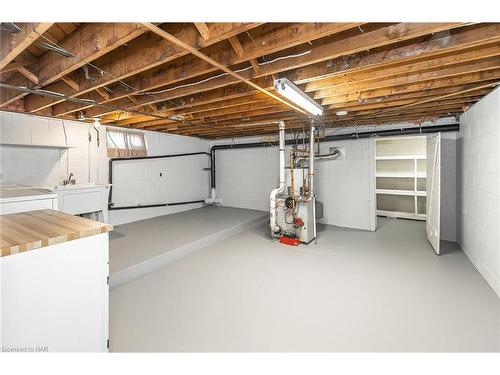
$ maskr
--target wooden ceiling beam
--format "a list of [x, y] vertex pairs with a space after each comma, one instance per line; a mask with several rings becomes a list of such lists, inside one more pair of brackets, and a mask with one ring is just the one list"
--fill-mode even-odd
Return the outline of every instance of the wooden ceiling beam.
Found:
[[21, 66], [17, 68], [17, 71], [28, 79], [34, 84], [37, 85], [39, 82], [39, 80], [37, 76], [25, 67], [23, 66]]
[[233, 36], [229, 38], [228, 39], [228, 40], [236, 54], [239, 58], [243, 58], [244, 54], [244, 50], [237, 36]]
[[200, 52], [196, 49], [173, 36], [154, 25], [150, 23], [143, 23], [142, 25], [151, 31], [171, 42], [183, 48], [190, 53], [212, 65], [218, 69], [223, 71], [232, 77], [250, 86], [280, 103], [288, 106], [298, 112], [307, 115], [305, 111], [299, 107], [281, 98], [267, 89], [261, 87], [244, 77], [243, 77], [227, 67], [214, 60], [208, 56]]
[[252, 67], [255, 72], [256, 73], [260, 73], [260, 66], [256, 59], [250, 59], [249, 61]]
[[4, 32], [1, 33], [0, 42], [0, 71], [5, 67], [25, 50], [51, 27], [55, 23], [27, 23], [23, 24], [16, 24], [22, 30], [14, 33]]
[[[500, 39], [500, 24], [484, 24], [476, 26], [452, 30], [452, 33], [437, 34], [427, 41], [392, 47], [391, 49], [378, 52], [364, 52], [323, 62], [318, 64], [308, 65], [290, 72], [285, 72], [280, 75], [285, 76], [300, 83], [305, 82], [310, 82], [311, 78], [344, 74], [348, 72], [362, 72], [367, 70], [372, 73], [385, 70], [386, 65], [405, 64], [403, 68], [411, 71], [411, 62], [425, 61], [429, 57], [438, 57], [448, 54], [459, 53], [461, 49], [467, 49], [468, 53], [473, 47], [486, 46], [481, 52], [486, 56], [494, 55]], [[465, 61], [473, 56], [473, 50], [471, 54], [461, 54]], [[439, 61], [451, 63], [454, 58]], [[491, 45], [492, 41], [497, 42]], [[410, 65], [409, 69], [406, 64]]]
[[[226, 113], [205, 113], [201, 116], [194, 116], [190, 118], [190, 123], [197, 123], [201, 117], [204, 120], [215, 122], [232, 119], [234, 120], [259, 115], [277, 113], [288, 109], [274, 106], [257, 106], [256, 109], [243, 108], [239, 107], [237, 111], [230, 111]], [[414, 101], [432, 98], [439, 99], [440, 97], [438, 93], [430, 96], [418, 97], [406, 99], [387, 100], [365, 104], [361, 104], [357, 101], [348, 103], [351, 105], [327, 109], [325, 113], [327, 117], [334, 114], [336, 110], [343, 109], [349, 110], [349, 112], [373, 109], [388, 108], [414, 103]], [[131, 125], [138, 128], [145, 128], [149, 126], [155, 126], [160, 125], [165, 121], [161, 120], [157, 120], [144, 116], [138, 116], [114, 123], [117, 125]], [[467, 101], [471, 98], [481, 96], [489, 92], [485, 89], [477, 89], [455, 97], [451, 100], [458, 102], [461, 100]]]
[[[65, 58], [56, 53], [44, 53], [40, 58], [38, 64], [39, 72], [38, 77], [40, 86], [46, 86], [61, 79], [65, 76], [89, 62], [94, 60], [104, 55], [144, 33], [144, 29], [136, 24], [120, 23], [105, 23], [93, 24], [88, 23], [81, 26], [58, 44], [61, 47], [74, 54], [74, 57]], [[25, 107], [27, 112], [32, 112], [33, 108], [30, 100], [38, 101], [43, 97], [36, 95], [30, 95], [25, 100]], [[28, 95], [27, 93], [17, 93], [0, 104], [1, 107], [10, 102], [24, 96]], [[47, 88], [48, 90], [58, 92], [51, 88]], [[66, 84], [62, 84], [66, 90], [67, 88]]]
[[[166, 103], [158, 109], [160, 113], [169, 113], [177, 110], [181, 111], [193, 107], [201, 105], [208, 105], [218, 103], [224, 100], [230, 100], [247, 97], [249, 95], [259, 94], [257, 90], [251, 88], [241, 83], [239, 84], [233, 85], [205, 92], [201, 92], [193, 95], [185, 96], [176, 101], [175, 105], [171, 103]], [[103, 117], [103, 118], [113, 120], [118, 116], [118, 113], [114, 112]], [[138, 105], [137, 100], [134, 105]]]
[[108, 92], [106, 91], [102, 88], [97, 88], [96, 91], [104, 100], [108, 101], [110, 97]]
[[472, 26], [462, 27], [435, 33], [419, 40], [400, 43], [389, 48], [368, 49], [349, 56], [326, 60], [298, 69], [288, 72], [284, 72], [283, 76], [291, 80], [297, 84], [301, 84], [344, 74], [346, 72], [353, 72], [371, 69], [375, 66], [380, 69], [402, 62], [407, 63], [464, 50], [500, 42], [500, 23], [494, 24], [480, 24]]
[[64, 76], [60, 79], [64, 82], [72, 89], [77, 92], [80, 90], [79, 85], [78, 83], [77, 83], [72, 79], [68, 76]]
[[361, 91], [357, 91], [328, 97], [322, 100], [322, 105], [328, 105], [356, 100], [363, 100], [373, 98], [383, 97], [389, 95], [405, 94], [412, 92], [417, 92], [425, 90], [431, 90], [435, 89], [487, 81], [496, 81], [500, 79], [500, 69], [483, 71], [440, 79], [436, 79], [425, 81], [419, 81], [400, 85], [392, 87], [386, 87], [379, 89], [372, 89], [368, 86]]
[[[470, 61], [476, 59], [498, 55], [500, 52], [500, 45], [497, 43], [491, 45], [487, 45], [479, 48], [469, 49], [452, 54], [450, 54], [412, 63], [406, 64], [399, 64], [396, 66], [390, 66], [385, 69], [372, 69], [354, 74], [345, 74], [339, 77], [342, 80], [332, 81], [332, 77], [328, 79], [331, 84], [345, 85], [351, 83], [357, 83], [368, 80], [376, 80], [382, 77], [393, 76], [398, 73], [407, 72], [414, 72], [420, 70], [428, 70], [432, 68], [449, 65], [453, 63], [455, 64], [459, 61], [464, 62]], [[313, 81], [313, 83], [320, 83], [323, 81]], [[313, 86], [314, 88], [323, 86]], [[221, 106], [218, 102], [216, 106]], [[223, 96], [223, 92], [219, 95]]]
[[[239, 73], [243, 78], [250, 79], [257, 77], [268, 77], [273, 74], [330, 59], [363, 51], [378, 46], [389, 45], [398, 41], [412, 39], [425, 35], [455, 27], [460, 27], [461, 23], [433, 24], [417, 23], [419, 24], [400, 24], [382, 27], [371, 31], [362, 32], [356, 29], [352, 31], [352, 36], [342, 38], [333, 36], [333, 41], [308, 49], [312, 52], [283, 60], [279, 60], [261, 67], [260, 73], [257, 75], [253, 72], [246, 71]], [[239, 82], [233, 77], [224, 76], [189, 88], [182, 88], [182, 90], [173, 90], [164, 94], [156, 95], [154, 99], [150, 98], [144, 98], [149, 102], [157, 102], [163, 100], [169, 100], [196, 92], [210, 90]], [[192, 67], [188, 70], [194, 76], [207, 72], [206, 69], [202, 72]], [[167, 70], [165, 74], [175, 75], [174, 70]], [[150, 87], [147, 83], [141, 87]], [[183, 69], [186, 69], [186, 65], [182, 63]], [[169, 78], [165, 81], [173, 82]], [[187, 78], [183, 72], [182, 77]], [[55, 113], [59, 113], [56, 108]]]
[[[218, 101], [216, 106], [213, 105], [214, 103], [195, 106], [187, 106], [183, 109], [165, 110], [157, 111], [157, 113], [161, 113], [167, 115], [188, 116], [192, 116], [195, 114], [206, 111], [214, 110], [218, 110], [237, 107], [243, 104], [248, 104], [262, 102], [262, 100], [269, 101], [269, 100], [261, 95], [247, 95], [249, 96], [237, 97], [239, 98]], [[116, 122], [118, 125], [141, 123], [139, 122], [153, 120], [151, 117], [143, 116], [132, 116], [132, 117]]]
[[479, 60], [471, 63], [455, 65], [426, 71], [380, 79], [363, 82], [354, 82], [348, 85], [321, 89], [313, 93], [312, 97], [317, 100], [333, 96], [341, 95], [350, 93], [375, 89], [379, 89], [409, 84], [416, 82], [421, 82], [438, 79], [469, 74], [477, 72], [493, 70], [500, 68], [500, 55], [483, 60]]
[[304, 85], [304, 91], [309, 92], [316, 91], [333, 87], [337, 88], [343, 86], [390, 77], [412, 74], [421, 71], [436, 71], [450, 66], [463, 64], [469, 62], [493, 57], [500, 56], [500, 39], [499, 42], [478, 48], [463, 50], [447, 54], [443, 56], [430, 57], [413, 62], [399, 62], [381, 69], [379, 67], [365, 70], [347, 73], [310, 82]]
[[[476, 95], [469, 97], [463, 93], [461, 97], [441, 100], [434, 98], [425, 102], [418, 103], [418, 105], [412, 108], [400, 108], [400, 112], [402, 111], [406, 116], [410, 116], [416, 112], [421, 113], [426, 113], [426, 111], [439, 111], [444, 112], [452, 110], [456, 113], [461, 112], [461, 109], [465, 106], [469, 106], [481, 97]], [[247, 127], [256, 125], [255, 120], [251, 120], [244, 122], [238, 122], [231, 124], [223, 124], [221, 123], [215, 124], [212, 130], [208, 129], [204, 130], [195, 126], [185, 127], [180, 127], [179, 130], [184, 130], [184, 133], [189, 134], [193, 134], [197, 132], [201, 132], [204, 134], [221, 132], [227, 127]], [[327, 120], [328, 122], [337, 121], [348, 121], [355, 122], [359, 120], [368, 118], [373, 120], [379, 121], [379, 117], [400, 116], [401, 114], [390, 113], [389, 111], [382, 112], [376, 111], [357, 112], [355, 117], [331, 117]], [[287, 129], [290, 129], [290, 124], [297, 120], [292, 119], [287, 122]], [[436, 102], [430, 103], [433, 99]], [[156, 128], [161, 129], [161, 127]]]
[[[101, 60], [97, 66], [109, 74], [97, 75], [94, 80], [88, 80], [81, 73], [78, 82], [80, 87], [78, 95], [87, 95], [86, 99], [92, 99], [100, 101], [100, 97], [91, 93], [97, 88], [109, 85], [119, 80], [123, 80], [188, 54], [186, 51], [161, 38], [147, 33], [132, 41], [125, 46], [121, 46]], [[206, 41], [201, 38], [194, 25], [189, 24], [182, 28], [174, 27], [174, 33], [181, 39], [199, 48], [204, 48], [219, 42], [230, 36], [250, 30], [260, 25], [260, 23], [224, 23], [211, 26], [211, 38]], [[27, 111], [35, 112], [48, 106], [65, 102], [61, 99], [47, 98], [32, 100], [31, 95], [27, 102]], [[57, 82], [46, 88], [49, 90], [69, 95], [74, 93], [67, 91], [66, 87]], [[82, 110], [81, 106], [75, 106], [78, 110]], [[132, 93], [125, 92], [126, 96]], [[54, 113], [58, 112], [56, 107]]]
[[[253, 37], [253, 41], [249, 40], [242, 43], [245, 54], [241, 59], [237, 56], [232, 47], [221, 50], [218, 45], [206, 50], [208, 56], [226, 66], [243, 63], [253, 58], [273, 53], [305, 43], [310, 40], [315, 40], [329, 35], [334, 34], [356, 27], [360, 23], [328, 24], [311, 24], [305, 23], [279, 27], [258, 29], [259, 34]], [[182, 60], [177, 60], [149, 71], [142, 75], [132, 79], [128, 82], [131, 86], [141, 88], [141, 91], [154, 90], [163, 86], [172, 84], [216, 72], [218, 69], [211, 64], [192, 56], [188, 56]], [[161, 95], [142, 97], [141, 105], [167, 100], [177, 96], [177, 91]], [[72, 111], [81, 110], [83, 107], [62, 103], [54, 107], [54, 113], [62, 115]], [[118, 90], [111, 98], [118, 101], [117, 105], [122, 106], [127, 104], [119, 100], [132, 93]], [[196, 93], [198, 88], [193, 86], [183, 95], [190, 95]], [[234, 83], [239, 82], [233, 77], [225, 77]], [[246, 78], [252, 78], [252, 75], [245, 75]], [[209, 86], [209, 82], [202, 86]], [[93, 99], [91, 96], [86, 99]], [[166, 40], [166, 43], [172, 44]]]
[[206, 23], [202, 22], [200, 23], [194, 23], [195, 26], [198, 31], [204, 40], [206, 41], [210, 39], [210, 31]]
[[1, 74], [13, 71], [17, 71], [18, 68], [24, 66], [22, 63], [16, 62], [12, 62], [8, 64], [1, 70]]
[[[431, 96], [425, 96], [421, 95], [411, 99], [404, 99], [388, 100], [391, 98], [377, 102], [364, 103], [360, 103], [356, 101], [351, 102], [334, 106], [329, 106], [327, 111], [334, 111], [345, 110], [350, 112], [353, 111], [357, 111], [367, 109], [371, 109], [386, 108], [403, 105], [410, 104], [414, 102], [419, 99], [434, 97], [438, 97], [437, 95]], [[484, 95], [487, 91], [483, 89], [478, 89], [475, 93], [471, 94], [465, 95], [465, 97], [470, 96], [480, 96]]]

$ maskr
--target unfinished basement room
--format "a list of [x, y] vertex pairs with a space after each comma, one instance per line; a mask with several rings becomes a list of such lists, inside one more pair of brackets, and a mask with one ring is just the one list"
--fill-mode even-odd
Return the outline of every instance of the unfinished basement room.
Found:
[[156, 353], [213, 352], [500, 352], [500, 22], [170, 22], [1, 22], [0, 88], [1, 326], [1, 351]]

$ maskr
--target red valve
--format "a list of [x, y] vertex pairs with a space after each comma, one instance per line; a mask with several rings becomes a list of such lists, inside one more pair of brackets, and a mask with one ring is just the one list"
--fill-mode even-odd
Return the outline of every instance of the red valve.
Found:
[[294, 218], [293, 223], [293, 224], [298, 227], [302, 227], [304, 224], [303, 220], [301, 218], [298, 217]]

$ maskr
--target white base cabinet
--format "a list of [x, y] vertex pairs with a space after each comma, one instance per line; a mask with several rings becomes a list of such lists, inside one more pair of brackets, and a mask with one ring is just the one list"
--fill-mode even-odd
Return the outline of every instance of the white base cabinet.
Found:
[[95, 352], [106, 352], [108, 347], [108, 277], [109, 273], [108, 232], [12, 255], [0, 258], [1, 302], [1, 326], [0, 330], [2, 351]]

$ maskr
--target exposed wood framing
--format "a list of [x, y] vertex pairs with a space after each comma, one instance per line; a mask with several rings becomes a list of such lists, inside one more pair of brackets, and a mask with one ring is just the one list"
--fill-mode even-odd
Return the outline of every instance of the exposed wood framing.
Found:
[[64, 82], [71, 88], [75, 91], [78, 92], [80, 89], [80, 87], [78, 83], [77, 83], [72, 79], [67, 76], [64, 76], [60, 79]]
[[21, 66], [17, 68], [17, 70], [18, 72], [27, 78], [33, 83], [35, 84], [35, 85], [39, 83], [39, 80], [37, 76], [29, 70], [23, 66]]
[[[62, 28], [56, 27], [44, 32], [44, 37], [74, 53], [78, 57], [64, 57], [52, 52], [48, 53], [32, 44], [2, 66], [1, 82], [14, 86], [39, 87], [65, 96], [50, 95], [45, 96], [8, 89], [0, 90], [0, 103], [10, 109], [66, 118], [70, 118], [81, 111], [88, 117], [100, 116], [103, 123], [208, 138], [274, 134], [277, 129], [269, 122], [284, 120], [289, 131], [301, 130], [307, 120], [306, 116], [273, 92], [274, 78], [285, 77], [291, 80], [325, 108], [322, 123], [327, 127], [376, 124], [403, 121], [417, 124], [442, 117], [460, 115], [500, 83], [500, 24], [420, 23], [344, 23], [338, 24], [286, 23], [196, 23], [168, 24], [85, 24]], [[99, 69], [89, 68], [87, 77], [81, 66], [91, 61]], [[339, 110], [348, 111], [346, 116], [337, 116]]]
[[34, 42], [51, 27], [54, 23], [28, 23], [24, 24], [17, 24], [17, 26], [21, 28], [21, 32], [14, 33], [2, 32], [0, 40], [0, 70], [1, 70], [12, 61]]
[[209, 40], [210, 36], [210, 31], [206, 23], [194, 23], [195, 26], [204, 40]]
[[[359, 24], [294, 24], [290, 26], [269, 28], [266, 24], [259, 29], [260, 33], [251, 39], [247, 38], [243, 44], [245, 53], [244, 58], [238, 58], [233, 50], [233, 48], [225, 43], [225, 49], [221, 50], [219, 44], [206, 49], [207, 55], [227, 66], [243, 63], [249, 59], [278, 52], [283, 49], [291, 48], [304, 43], [352, 28]], [[160, 39], [169, 46], [171, 51], [173, 47], [182, 52], [183, 58], [176, 59], [172, 62], [147, 71], [137, 77], [133, 77], [127, 82], [130, 85], [141, 89], [133, 92], [128, 91], [121, 87], [116, 87], [116, 91], [111, 98], [119, 105], [127, 105], [127, 101], [119, 101], [128, 95], [150, 90], [155, 90], [165, 85], [174, 83], [204, 75], [217, 72], [217, 68], [208, 63], [193, 56], [189, 56], [188, 52], [166, 40]], [[86, 109], [79, 106], [69, 105], [65, 102], [55, 106], [54, 113], [64, 115], [79, 110]], [[169, 100], [168, 95], [155, 95], [141, 98], [140, 105], [161, 101], [166, 96], [165, 100]], [[192, 91], [196, 92], [197, 87], [191, 87], [187, 95]], [[92, 96], [85, 96], [86, 99], [100, 99]], [[187, 44], [193, 45], [188, 39], [182, 38]], [[244, 29], [239, 31], [246, 35]], [[145, 51], [141, 51], [142, 56]]]
[[304, 110], [293, 104], [279, 97], [275, 94], [234, 72], [224, 65], [214, 60], [201, 52], [164, 31], [151, 23], [143, 23], [143, 26], [167, 40], [181, 47], [192, 54], [226, 73], [230, 76], [250, 86], [280, 103], [286, 105], [302, 114], [307, 114]]
[[[101, 24], [84, 24], [57, 45], [74, 54], [74, 57], [63, 57], [56, 53], [44, 53], [40, 58], [38, 62], [39, 71], [38, 75], [39, 83], [43, 87], [61, 79], [68, 74], [88, 63], [108, 53], [131, 40], [144, 33], [144, 29], [137, 24], [119, 23], [115, 24], [111, 23], [103, 23]], [[11, 93], [11, 96], [3, 96], [0, 106], [1, 107], [28, 94]], [[31, 111], [28, 106], [29, 98], [26, 98], [25, 103], [26, 108]], [[34, 95], [31, 97], [40, 99], [41, 97]], [[50, 91], [58, 92], [50, 88], [46, 88]], [[8, 82], [14, 84], [17, 82]]]
[[[100, 101], [100, 95], [92, 92], [97, 88], [112, 84], [120, 80], [124, 80], [147, 71], [154, 71], [154, 68], [188, 54], [185, 50], [165, 40], [148, 33], [133, 40], [125, 46], [120, 45], [103, 59], [100, 59], [98, 67], [109, 74], [95, 76], [93, 80], [87, 80], [84, 74], [80, 74], [76, 81], [80, 87], [78, 96], [85, 95], [83, 98]], [[167, 31], [171, 29], [176, 37], [198, 48], [204, 48], [221, 41], [230, 36], [250, 30], [260, 24], [256, 23], [229, 23], [214, 26], [209, 40], [205, 41], [200, 36], [194, 25], [188, 24], [179, 29], [175, 27], [166, 27]], [[32, 113], [65, 101], [61, 99], [45, 98], [30, 95], [26, 101], [26, 110]], [[68, 95], [73, 95], [64, 84], [56, 82], [48, 86], [48, 90]], [[132, 93], [122, 87], [123, 98]], [[140, 84], [134, 80], [128, 84], [134, 87]], [[75, 106], [75, 110], [82, 110], [81, 106]], [[162, 71], [153, 72], [156, 76]]]

